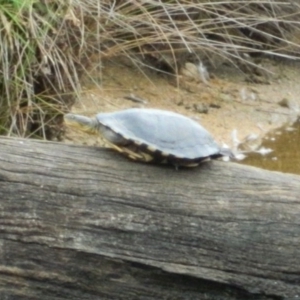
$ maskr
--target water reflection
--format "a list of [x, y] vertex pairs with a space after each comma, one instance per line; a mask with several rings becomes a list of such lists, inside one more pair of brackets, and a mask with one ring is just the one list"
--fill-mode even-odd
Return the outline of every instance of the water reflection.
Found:
[[267, 154], [263, 155], [256, 153], [252, 153], [247, 155], [247, 156], [241, 163], [275, 171], [298, 174], [300, 175], [300, 118], [299, 120], [291, 126], [285, 127], [282, 128], [269, 133], [263, 141], [262, 147], [272, 149], [273, 151]]

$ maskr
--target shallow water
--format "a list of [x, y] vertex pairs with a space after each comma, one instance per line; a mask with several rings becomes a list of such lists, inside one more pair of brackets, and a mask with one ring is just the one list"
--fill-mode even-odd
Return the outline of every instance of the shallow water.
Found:
[[275, 171], [298, 174], [300, 175], [300, 118], [299, 120], [290, 126], [286, 126], [282, 128], [269, 133], [264, 140], [260, 148], [270, 149], [273, 151], [264, 155], [256, 153], [247, 154], [247, 157], [240, 163]]

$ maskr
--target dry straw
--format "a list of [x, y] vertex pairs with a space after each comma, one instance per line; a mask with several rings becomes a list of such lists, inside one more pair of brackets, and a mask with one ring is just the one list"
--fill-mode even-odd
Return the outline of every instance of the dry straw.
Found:
[[80, 1], [46, 0], [42, 1], [24, 0], [0, 0], [0, 86], [0, 133], [9, 135], [30, 136], [40, 136], [44, 138], [59, 138], [62, 126], [62, 114], [71, 107], [80, 90], [80, 76], [84, 73], [89, 74], [89, 64], [96, 53], [102, 60], [124, 56], [129, 57], [136, 66], [140, 68], [140, 64], [156, 67], [160, 64], [169, 66], [172, 71], [177, 72], [181, 64], [191, 57], [195, 59], [209, 59], [214, 64], [214, 57], [221, 57], [234, 63], [236, 59], [243, 59], [243, 53], [263, 53], [269, 55], [275, 55], [292, 59], [299, 58], [300, 48], [300, 4], [296, 1], [249, 1], [155, 0], [127, 0], [92, 0]]
[[68, 110], [74, 102], [75, 97], [79, 90], [79, 78], [87, 65], [94, 48], [89, 42], [96, 39], [96, 35], [89, 35], [85, 23], [92, 19], [80, 4], [66, 1], [35, 1], [31, 0], [21, 1], [8, 1], [0, 0], [0, 51], [0, 99], [0, 132], [7, 135], [30, 136], [39, 136], [46, 139], [60, 138], [62, 119], [62, 112]]

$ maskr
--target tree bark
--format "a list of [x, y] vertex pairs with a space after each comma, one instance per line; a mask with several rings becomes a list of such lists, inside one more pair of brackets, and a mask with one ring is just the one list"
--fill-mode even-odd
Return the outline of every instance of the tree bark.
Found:
[[184, 168], [177, 170], [172, 167], [131, 162], [111, 150], [49, 142], [4, 138], [0, 138], [0, 299], [212, 299], [296, 299], [300, 297], [300, 176], [277, 173], [237, 164], [217, 161], [204, 163], [197, 168]]

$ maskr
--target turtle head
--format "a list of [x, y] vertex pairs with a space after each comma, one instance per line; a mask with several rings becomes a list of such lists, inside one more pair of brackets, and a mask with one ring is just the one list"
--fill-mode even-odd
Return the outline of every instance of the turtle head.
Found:
[[85, 116], [74, 114], [69, 113], [64, 115], [64, 119], [66, 123], [66, 124], [72, 127], [77, 128], [91, 134], [95, 134], [98, 133], [98, 122], [96, 118], [90, 118]]

